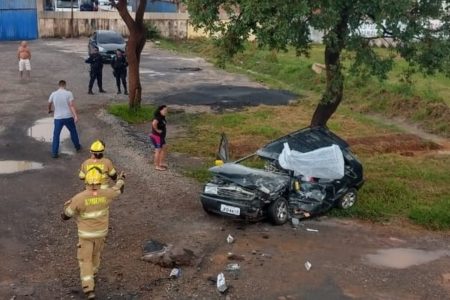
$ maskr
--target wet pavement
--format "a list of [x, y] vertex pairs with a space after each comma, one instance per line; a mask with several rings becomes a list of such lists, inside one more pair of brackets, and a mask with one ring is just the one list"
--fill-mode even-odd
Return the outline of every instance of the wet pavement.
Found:
[[31, 170], [36, 170], [41, 169], [43, 168], [43, 164], [38, 162], [26, 161], [17, 161], [9, 160], [7, 161], [0, 161], [0, 174], [9, 174], [26, 171]]
[[410, 267], [428, 263], [446, 256], [450, 256], [450, 251], [444, 250], [440, 250], [430, 251], [414, 249], [404, 248], [393, 248], [391, 249], [382, 249], [378, 250], [376, 254], [370, 254], [366, 255], [368, 262], [375, 265], [385, 267], [398, 269], [402, 269]]

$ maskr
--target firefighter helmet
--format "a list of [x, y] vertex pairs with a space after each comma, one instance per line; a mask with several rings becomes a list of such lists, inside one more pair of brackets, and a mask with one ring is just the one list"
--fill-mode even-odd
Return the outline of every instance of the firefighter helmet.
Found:
[[103, 141], [99, 140], [95, 140], [91, 145], [90, 150], [92, 153], [102, 153], [105, 149], [105, 145]]
[[85, 183], [88, 185], [96, 185], [101, 184], [102, 178], [102, 174], [101, 170], [97, 167], [90, 168], [87, 172], [85, 179]]

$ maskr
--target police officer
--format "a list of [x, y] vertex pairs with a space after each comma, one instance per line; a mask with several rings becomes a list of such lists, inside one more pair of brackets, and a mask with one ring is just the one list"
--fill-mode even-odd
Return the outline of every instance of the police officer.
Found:
[[112, 180], [116, 180], [117, 176], [117, 173], [110, 159], [104, 157], [105, 145], [103, 141], [99, 140], [95, 140], [91, 145], [90, 149], [91, 153], [91, 157], [82, 163], [80, 168], [79, 177], [81, 180], [85, 180], [86, 174], [91, 168], [95, 167], [99, 168], [102, 172], [102, 178], [101, 189], [105, 189], [109, 187], [108, 181], [108, 177], [112, 179]]
[[79, 241], [78, 243], [77, 256], [79, 262], [81, 283], [83, 291], [88, 299], [95, 299], [95, 285], [94, 278], [99, 268], [101, 258], [101, 254], [108, 231], [109, 215], [109, 206], [114, 198], [123, 193], [124, 183], [124, 177], [123, 173], [120, 174], [116, 183], [112, 188], [100, 189], [102, 178], [102, 171], [95, 167], [88, 171], [85, 178], [86, 190], [76, 195], [64, 204], [64, 212], [60, 215], [63, 220], [67, 220], [74, 217], [77, 224]]
[[118, 91], [117, 94], [121, 94], [121, 87], [120, 82], [122, 82], [124, 89], [124, 95], [128, 95], [126, 82], [127, 70], [128, 63], [126, 58], [124, 54], [121, 49], [117, 49], [116, 52], [116, 56], [114, 56], [112, 60], [111, 65], [113, 69], [113, 74], [116, 79], [116, 83]]
[[96, 79], [99, 90], [100, 93], [106, 93], [106, 92], [102, 87], [102, 75], [103, 63], [102, 58], [98, 51], [98, 47], [94, 47], [93, 51], [90, 55], [88, 59], [85, 60], [85, 62], [90, 64], [90, 74], [89, 89], [88, 94], [94, 94], [92, 90], [94, 83]]

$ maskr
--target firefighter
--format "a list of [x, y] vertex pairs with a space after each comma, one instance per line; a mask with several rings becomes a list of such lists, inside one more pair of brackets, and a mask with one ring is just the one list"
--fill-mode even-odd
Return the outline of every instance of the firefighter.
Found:
[[95, 295], [94, 291], [95, 285], [94, 278], [98, 271], [101, 258], [101, 254], [108, 231], [109, 215], [109, 206], [114, 198], [123, 193], [124, 187], [124, 173], [120, 174], [116, 183], [112, 188], [104, 189], [100, 189], [102, 178], [102, 173], [99, 168], [94, 167], [86, 173], [85, 180], [86, 187], [85, 191], [79, 193], [64, 204], [64, 210], [61, 217], [64, 221], [74, 217], [77, 224], [79, 241], [78, 243], [77, 256], [79, 262], [81, 283], [83, 291], [88, 299], [95, 299]]
[[116, 180], [117, 176], [117, 173], [110, 159], [104, 157], [105, 145], [103, 141], [99, 140], [95, 140], [91, 145], [90, 149], [91, 153], [91, 157], [82, 163], [79, 174], [79, 178], [82, 180], [85, 180], [86, 173], [93, 167], [99, 168], [102, 172], [102, 181], [101, 188], [105, 189], [109, 187], [108, 183], [109, 179]]

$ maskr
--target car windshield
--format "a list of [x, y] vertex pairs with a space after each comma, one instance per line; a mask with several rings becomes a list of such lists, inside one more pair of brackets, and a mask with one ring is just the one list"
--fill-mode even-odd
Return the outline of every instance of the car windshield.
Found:
[[99, 34], [98, 35], [98, 43], [101, 44], [123, 44], [125, 43], [124, 40], [119, 34], [115, 33], [101, 33]]

